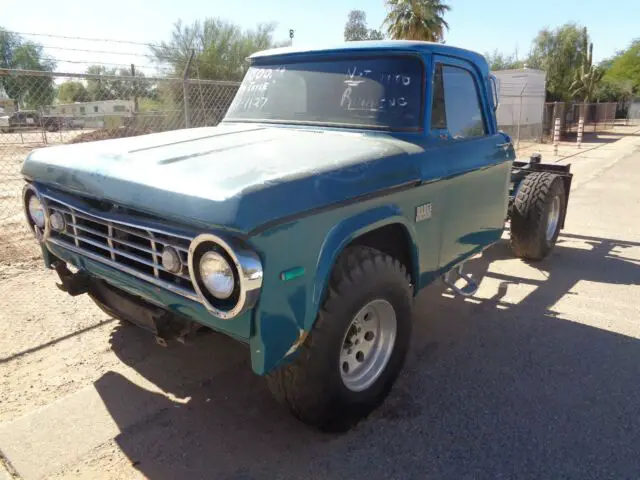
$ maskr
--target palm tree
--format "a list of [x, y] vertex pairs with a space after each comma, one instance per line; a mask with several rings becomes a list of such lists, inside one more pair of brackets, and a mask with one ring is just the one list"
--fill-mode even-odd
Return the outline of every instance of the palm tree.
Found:
[[419, 40], [437, 42], [442, 42], [444, 35], [444, 30], [450, 27], [444, 19], [444, 14], [452, 9], [440, 0], [386, 0], [389, 11], [384, 22], [387, 26], [388, 35], [394, 39]]

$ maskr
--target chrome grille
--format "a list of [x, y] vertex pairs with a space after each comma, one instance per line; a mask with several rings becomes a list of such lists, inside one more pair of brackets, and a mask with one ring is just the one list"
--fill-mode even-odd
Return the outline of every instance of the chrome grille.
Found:
[[[133, 224], [114, 221], [80, 209], [44, 194], [49, 215], [58, 212], [64, 216], [65, 228], [62, 232], [52, 230], [47, 241], [92, 259], [102, 262], [127, 273], [195, 300], [199, 299], [193, 287], [188, 271], [188, 251], [191, 238]], [[163, 267], [161, 258], [163, 249], [169, 245], [177, 251], [182, 263], [182, 271], [178, 273], [169, 272]]]

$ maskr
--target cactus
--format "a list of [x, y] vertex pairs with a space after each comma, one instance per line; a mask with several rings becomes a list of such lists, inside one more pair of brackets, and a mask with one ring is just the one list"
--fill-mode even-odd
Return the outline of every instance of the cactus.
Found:
[[588, 103], [592, 100], [597, 85], [603, 77], [604, 72], [596, 66], [593, 65], [593, 43], [588, 42], [587, 28], [583, 32], [583, 52], [586, 52], [583, 58], [581, 67], [575, 71], [575, 78], [570, 87], [570, 93], [573, 98], [581, 99], [584, 103]]

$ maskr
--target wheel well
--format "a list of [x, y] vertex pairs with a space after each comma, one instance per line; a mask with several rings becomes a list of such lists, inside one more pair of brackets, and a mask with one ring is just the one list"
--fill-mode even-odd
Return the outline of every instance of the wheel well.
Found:
[[395, 258], [404, 265], [411, 279], [412, 284], [416, 285], [416, 272], [414, 272], [412, 256], [411, 239], [405, 227], [397, 223], [381, 227], [366, 233], [354, 239], [348, 246], [366, 246], [383, 252]]

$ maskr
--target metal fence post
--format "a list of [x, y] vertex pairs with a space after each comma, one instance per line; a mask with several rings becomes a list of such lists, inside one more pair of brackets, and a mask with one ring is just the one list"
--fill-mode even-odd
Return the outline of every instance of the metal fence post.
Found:
[[189, 128], [191, 124], [190, 119], [189, 94], [188, 89], [188, 79], [190, 67], [196, 52], [192, 49], [183, 73], [183, 97], [184, 103], [185, 123], [185, 127]]
[[557, 156], [558, 154], [559, 139], [560, 133], [560, 118], [556, 116], [554, 123], [553, 143], [554, 147], [554, 156]]
[[[138, 103], [137, 90], [137, 86], [135, 81], [136, 80], [132, 80], [132, 90], [134, 106], [134, 113], [138, 113]], [[135, 79], [136, 73], [135, 66], [132, 62], [131, 67], [131, 76]]]
[[521, 127], [522, 107], [522, 103], [524, 91], [526, 90], [528, 83], [529, 82], [525, 82], [525, 84], [520, 93], [519, 111], [519, 115], [517, 127], [516, 145], [516, 149], [519, 149], [520, 143], [520, 131]]

